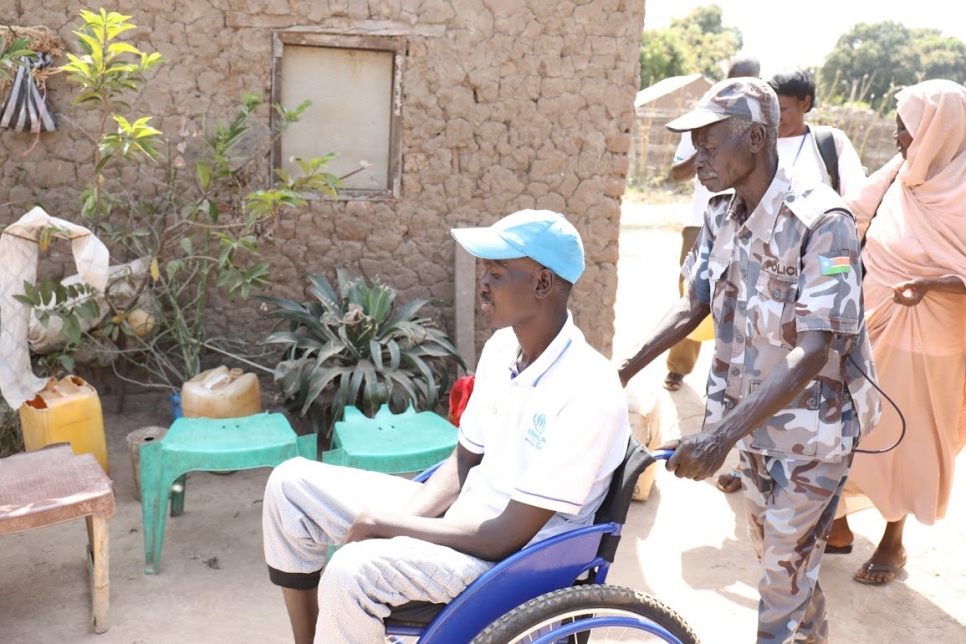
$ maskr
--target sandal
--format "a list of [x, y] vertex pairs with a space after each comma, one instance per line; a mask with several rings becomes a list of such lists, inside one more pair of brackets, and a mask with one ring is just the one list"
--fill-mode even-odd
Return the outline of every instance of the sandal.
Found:
[[[873, 563], [870, 559], [854, 574], [853, 579], [860, 583], [868, 585], [883, 585], [887, 584], [893, 580], [903, 568], [905, 564], [904, 559], [899, 565], [894, 565], [882, 563]], [[886, 573], [884, 577], [878, 580], [871, 579], [867, 575], [870, 573]]]
[[717, 480], [716, 484], [719, 490], [726, 493], [731, 493], [739, 491], [742, 487], [740, 475], [740, 472], [736, 467], [730, 471], [720, 475]]
[[[847, 519], [844, 516], [834, 521], [826, 540], [825, 554], [850, 554], [853, 550], [854, 535], [848, 525]], [[841, 542], [848, 542], [841, 545], [832, 545], [833, 540]]]
[[684, 375], [677, 373], [669, 372], [663, 382], [664, 388], [669, 391], [677, 391], [681, 389], [683, 382]]

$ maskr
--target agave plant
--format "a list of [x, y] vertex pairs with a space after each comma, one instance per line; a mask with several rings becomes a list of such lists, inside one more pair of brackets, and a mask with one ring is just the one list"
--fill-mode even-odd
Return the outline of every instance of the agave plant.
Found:
[[278, 308], [261, 318], [276, 320], [279, 326], [262, 342], [281, 345], [284, 349], [282, 359], [275, 368], [274, 378], [290, 411], [309, 418], [314, 430], [320, 433], [327, 445], [335, 422], [341, 418], [346, 406], [354, 406], [370, 417], [385, 403], [397, 414], [411, 405], [418, 411], [434, 409], [451, 384], [451, 367], [465, 364], [443, 330], [439, 329], [431, 319], [417, 315], [430, 299], [417, 299], [397, 307], [395, 290], [375, 278], [370, 285], [364, 278], [350, 278], [344, 270], [338, 269], [338, 293], [323, 276], [307, 275], [313, 300], [301, 303], [285, 299], [261, 296], [256, 299]]

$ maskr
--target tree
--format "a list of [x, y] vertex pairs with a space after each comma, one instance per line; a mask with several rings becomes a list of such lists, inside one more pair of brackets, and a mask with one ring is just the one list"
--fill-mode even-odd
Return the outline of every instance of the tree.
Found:
[[877, 108], [898, 89], [932, 78], [944, 78], [962, 83], [966, 78], [966, 43], [955, 37], [944, 37], [938, 29], [910, 29], [897, 22], [888, 21], [873, 24], [861, 23], [840, 37], [834, 49], [827, 57], [820, 73], [820, 83], [827, 101], [834, 103], [842, 103], [852, 100], [867, 102]]
[[695, 9], [685, 17], [672, 20], [668, 29], [643, 31], [641, 39], [641, 88], [647, 87], [664, 78], [686, 74], [701, 73], [711, 80], [716, 81], [724, 78], [728, 62], [741, 48], [743, 40], [739, 29], [723, 26], [723, 10], [715, 4]]
[[688, 56], [684, 44], [676, 33], [668, 29], [662, 30], [645, 31], [641, 38], [640, 51], [640, 87], [645, 88], [662, 79], [670, 77], [684, 75], [688, 66]]

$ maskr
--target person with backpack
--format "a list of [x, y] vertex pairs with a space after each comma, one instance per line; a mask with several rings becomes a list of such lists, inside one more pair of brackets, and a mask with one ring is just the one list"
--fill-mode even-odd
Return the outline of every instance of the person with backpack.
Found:
[[[866, 174], [859, 157], [847, 135], [840, 129], [806, 123], [805, 116], [815, 105], [816, 86], [813, 77], [806, 71], [798, 69], [776, 73], [768, 82], [778, 96], [780, 111], [777, 146], [780, 165], [786, 168], [798, 178], [809, 184], [822, 183], [828, 185], [841, 195], [860, 186], [865, 182]], [[725, 493], [735, 492], [741, 489], [740, 477], [736, 467], [717, 477], [717, 487]]]
[[778, 143], [779, 163], [790, 169], [798, 177], [808, 182], [819, 181], [830, 186], [841, 195], [862, 185], [867, 176], [857, 152], [845, 132], [836, 128], [811, 124], [804, 119], [815, 105], [816, 87], [813, 77], [806, 71], [797, 69], [776, 73], [768, 82], [778, 96], [781, 111]]

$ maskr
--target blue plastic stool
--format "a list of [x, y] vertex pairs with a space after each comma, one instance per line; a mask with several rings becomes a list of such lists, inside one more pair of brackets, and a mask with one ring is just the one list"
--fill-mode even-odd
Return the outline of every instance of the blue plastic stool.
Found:
[[275, 466], [298, 455], [315, 461], [317, 453], [317, 437], [313, 434], [297, 437], [283, 414], [264, 413], [232, 419], [178, 418], [161, 440], [143, 444], [139, 447], [140, 478], [146, 574], [157, 574], [159, 570], [169, 493], [171, 497], [171, 516], [178, 516], [183, 512], [185, 476], [189, 471], [226, 471]]
[[332, 442], [333, 449], [322, 454], [322, 462], [393, 474], [419, 472], [446, 458], [451, 454], [457, 443], [457, 428], [444, 418], [430, 411], [416, 413], [411, 406], [404, 412], [395, 415], [384, 404], [371, 419], [367, 417], [354, 406], [346, 407], [343, 420], [336, 422]]

